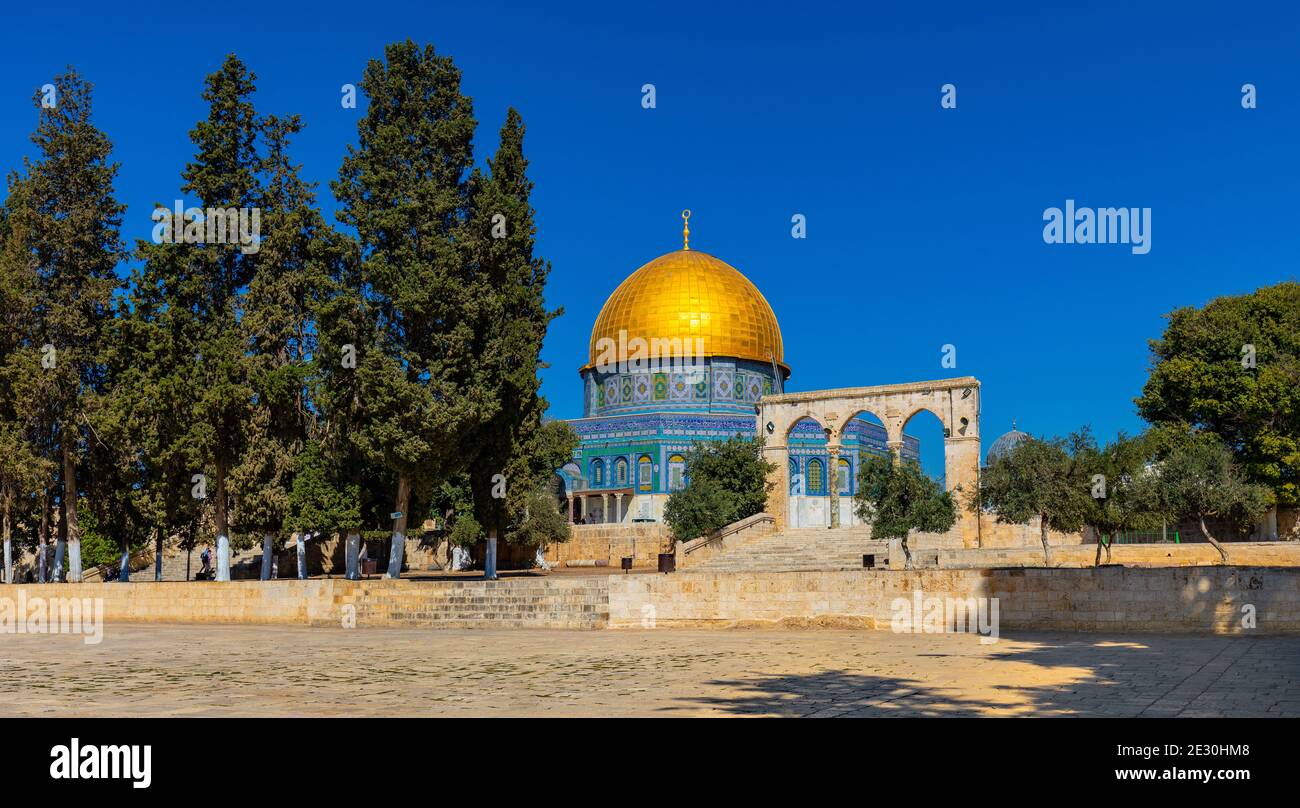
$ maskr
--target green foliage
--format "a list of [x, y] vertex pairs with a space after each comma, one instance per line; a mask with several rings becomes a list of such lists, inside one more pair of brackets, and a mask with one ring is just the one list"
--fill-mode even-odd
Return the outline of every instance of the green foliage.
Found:
[[[552, 318], [543, 296], [550, 265], [534, 254], [536, 230], [521, 115], [509, 109], [487, 172], [472, 170], [475, 119], [453, 60], [408, 41], [390, 46], [367, 66], [360, 86], [370, 101], [335, 181], [339, 220], [354, 232], [346, 237], [330, 227], [318, 211], [315, 186], [302, 180], [288, 148], [302, 127], [298, 117], [262, 116], [253, 105], [257, 77], [232, 53], [203, 83], [207, 114], [189, 132], [195, 154], [181, 174], [180, 192], [194, 208], [255, 209], [262, 215], [258, 250], [204, 238], [137, 242], [129, 281], [122, 290], [115, 268], [126, 255], [117, 233], [124, 208], [114, 198], [110, 142], [90, 122], [90, 86], [72, 71], [55, 79], [60, 104], [39, 111], [37, 161], [9, 177], [9, 193], [0, 212], [0, 513], [4, 533], [48, 536], [51, 516], [67, 499], [71, 529], [82, 501], [88, 561], [115, 561], [119, 547], [198, 530], [208, 541], [211, 524], [238, 546], [247, 533], [352, 530], [382, 522], [395, 507], [406, 515], [436, 508], [463, 542], [480, 540], [485, 528], [516, 542], [547, 543], [568, 537], [567, 523], [540, 492], [579, 444], [567, 423], [545, 421], [538, 374], [541, 343]], [[178, 236], [197, 223], [173, 216], [167, 197], [157, 230]], [[45, 343], [59, 350], [54, 368], [40, 367]], [[192, 497], [200, 472], [206, 479], [207, 500]], [[498, 473], [506, 479], [506, 497], [495, 496]]]
[[448, 537], [449, 543], [455, 546], [467, 547], [482, 541], [485, 537], [482, 527], [470, 511], [457, 516]]
[[356, 484], [338, 480], [319, 443], [315, 441], [308, 441], [296, 458], [289, 504], [283, 526], [284, 532], [345, 532], [361, 526], [360, 493]]
[[671, 494], [665, 506], [664, 519], [671, 530], [675, 540], [683, 541], [705, 536], [737, 520], [737, 498], [722, 482], [706, 477], [701, 479], [692, 479], [685, 488]]
[[[344, 302], [342, 323], [355, 323], [356, 332], [342, 342], [356, 345], [357, 359], [353, 384], [361, 406], [350, 409], [346, 435], [350, 449], [371, 464], [386, 466], [396, 477], [395, 509], [407, 514], [412, 493], [427, 495], [437, 481], [449, 478], [463, 467], [470, 434], [498, 405], [480, 376], [487, 372], [474, 353], [476, 287], [470, 276], [465, 227], [469, 204], [468, 178], [475, 125], [471, 100], [460, 92], [460, 73], [451, 59], [408, 41], [386, 46], [384, 60], [370, 60], [358, 87], [370, 100], [358, 127], [359, 145], [349, 147], [333, 189], [339, 203], [338, 220], [355, 230], [359, 297]], [[405, 515], [393, 527], [405, 531]]]
[[571, 532], [566, 515], [561, 512], [554, 497], [546, 491], [536, 491], [528, 498], [528, 505], [520, 522], [506, 533], [506, 540], [512, 544], [544, 548], [552, 544], [565, 542], [570, 538]]
[[[105, 565], [116, 566], [120, 563], [122, 550], [120, 541], [103, 529], [100, 518], [96, 515], [94, 509], [86, 507], [81, 513], [82, 546], [81, 550], [84, 564], [88, 567]], [[140, 534], [128, 546], [132, 554], [139, 552], [148, 546], [148, 535]]]
[[983, 508], [994, 512], [1000, 523], [1023, 524], [1035, 517], [1040, 518], [1040, 534], [1046, 562], [1050, 565], [1051, 559], [1048, 531], [1073, 532], [1081, 529], [1093, 506], [1088, 460], [1096, 451], [1095, 442], [1086, 428], [1066, 439], [1027, 439], [989, 464], [981, 473], [980, 486], [969, 503], [973, 511]]
[[1144, 436], [1134, 438], [1120, 433], [1113, 442], [1102, 448], [1090, 443], [1080, 447], [1080, 461], [1091, 482], [1090, 494], [1091, 502], [1083, 517], [1083, 524], [1093, 530], [1097, 537], [1097, 563], [1104, 548], [1109, 559], [1116, 534], [1127, 531], [1158, 529], [1163, 521], [1160, 509], [1142, 482], [1148, 473], [1150, 441]]
[[1227, 520], [1243, 530], [1268, 507], [1269, 489], [1265, 486], [1248, 482], [1232, 451], [1211, 433], [1187, 432], [1179, 436], [1165, 435], [1158, 458], [1151, 472], [1140, 480], [1141, 496], [1155, 503], [1165, 517], [1173, 521], [1188, 519], [1196, 521], [1206, 539], [1227, 559], [1227, 552], [1209, 530], [1206, 520], [1214, 518]]
[[[524, 522], [534, 492], [567, 461], [578, 444], [576, 433], [563, 422], [542, 422], [547, 403], [540, 395], [540, 350], [550, 321], [561, 313], [545, 307], [544, 290], [551, 266], [535, 254], [535, 215], [529, 199], [533, 188], [523, 150], [525, 128], [520, 114], [511, 107], [501, 129], [499, 147], [488, 165], [488, 176], [475, 171], [469, 185], [471, 207], [468, 222], [470, 288], [474, 303], [470, 313], [475, 322], [473, 352], [478, 358], [475, 378], [465, 380], [492, 402], [468, 444], [470, 483], [476, 516], [490, 533]], [[497, 474], [509, 481], [504, 499], [497, 496]]]
[[873, 537], [883, 539], [901, 539], [907, 565], [911, 566], [911, 554], [907, 542], [908, 534], [913, 531], [940, 533], [951, 529], [956, 520], [956, 508], [951, 496], [938, 482], [927, 475], [915, 461], [897, 461], [891, 456], [865, 455], [859, 467], [857, 492], [854, 497], [856, 511], [862, 519], [871, 523]]
[[62, 491], [58, 493], [64, 518], [61, 528], [70, 542], [80, 542], [78, 471], [85, 475], [87, 412], [96, 396], [103, 392], [107, 326], [112, 316], [113, 296], [119, 283], [114, 267], [126, 255], [119, 234], [124, 208], [115, 198], [113, 185], [119, 165], [111, 162], [112, 143], [92, 122], [92, 87], [71, 68], [54, 79], [58, 103], [50, 108], [41, 104], [37, 93], [38, 124], [32, 139], [39, 157], [34, 161], [25, 161], [26, 177], [10, 211], [14, 234], [21, 234], [22, 242], [15, 245], [32, 271], [26, 304], [34, 306], [28, 349], [52, 350], [50, 363], [41, 365], [40, 422], [48, 430], [40, 450], [58, 475]]
[[729, 524], [764, 511], [771, 486], [767, 477], [776, 467], [762, 459], [763, 439], [734, 436], [724, 441], [696, 442], [685, 457], [687, 483], [684, 488], [671, 494], [665, 506], [664, 518], [676, 540], [688, 540], [707, 535]]
[[[1217, 298], [1202, 308], [1181, 308], [1171, 313], [1162, 339], [1151, 341], [1153, 368], [1137, 404], [1140, 414], [1153, 424], [1192, 427], [1217, 434], [1233, 451], [1248, 480], [1268, 486], [1277, 504], [1300, 505], [1300, 283], [1288, 281], [1247, 294]], [[1254, 346], [1255, 368], [1243, 367], [1243, 347]]]

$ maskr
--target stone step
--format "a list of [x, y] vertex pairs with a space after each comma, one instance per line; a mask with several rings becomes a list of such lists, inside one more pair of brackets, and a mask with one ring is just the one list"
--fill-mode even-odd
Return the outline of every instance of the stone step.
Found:
[[869, 527], [853, 526], [844, 528], [830, 529], [823, 527], [791, 528], [781, 532], [757, 537], [737, 547], [691, 566], [690, 570], [714, 572], [804, 571], [862, 569], [862, 557], [869, 554], [886, 555], [889, 543], [873, 538]]

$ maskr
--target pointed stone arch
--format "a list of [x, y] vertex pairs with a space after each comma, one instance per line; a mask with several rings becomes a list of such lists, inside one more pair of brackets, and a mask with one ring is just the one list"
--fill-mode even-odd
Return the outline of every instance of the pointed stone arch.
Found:
[[[888, 449], [897, 456], [902, 450], [904, 425], [919, 411], [926, 410], [938, 417], [944, 433], [945, 479], [948, 490], [958, 492], [959, 506], [957, 528], [968, 547], [978, 545], [978, 519], [964, 507], [966, 493], [978, 484], [980, 449], [979, 441], [980, 381], [970, 376], [941, 380], [763, 396], [757, 408], [756, 432], [765, 438], [765, 458], [776, 466], [768, 480], [774, 484], [768, 502], [768, 510], [775, 518], [779, 530], [787, 525], [786, 493], [789, 487], [789, 435], [795, 423], [805, 418], [816, 420], [828, 432], [828, 449], [837, 459], [842, 429], [852, 418], [865, 411], [873, 415], [885, 425]], [[837, 513], [834, 502], [839, 492], [832, 485], [832, 515]]]

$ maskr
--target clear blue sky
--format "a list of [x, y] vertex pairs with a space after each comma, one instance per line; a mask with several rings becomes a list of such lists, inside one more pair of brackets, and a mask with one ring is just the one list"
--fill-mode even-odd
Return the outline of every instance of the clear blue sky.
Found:
[[[193, 152], [186, 133], [205, 112], [199, 97], [202, 78], [233, 50], [258, 74], [260, 111], [301, 114], [307, 124], [295, 153], [332, 212], [328, 189], [361, 110], [342, 110], [338, 93], [388, 41], [411, 37], [455, 58], [475, 103], [480, 161], [492, 152], [507, 105], [519, 107], [526, 122], [542, 255], [554, 264], [547, 298], [567, 311], [547, 336], [545, 390], [556, 418], [581, 415], [579, 376], [592, 323], [608, 293], [636, 266], [680, 245], [680, 209], [692, 208], [692, 245], [732, 262], [760, 287], [781, 320], [793, 391], [975, 374], [983, 383], [985, 444], [1011, 425], [1036, 433], [1066, 432], [1088, 422], [1103, 436], [1142, 426], [1133, 408], [1165, 311], [1297, 276], [1300, 160], [1300, 14], [1291, 3], [1230, 4], [1108, 2], [1051, 9], [1047, 3], [844, 4], [839, 8], [779, 4], [613, 3], [538, 8], [507, 3], [320, 2], [258, 5], [251, 16], [234, 7], [164, 3], [25, 5], [4, 11], [9, 36], [0, 57], [0, 166], [8, 170], [29, 150], [31, 92], [70, 62], [96, 85], [97, 122], [115, 141], [129, 240], [149, 236], [151, 203], [176, 199], [180, 170]], [[1140, 256], [1119, 245], [1046, 245], [1042, 211], [1069, 198], [1083, 206], [1152, 207], [1152, 250]], [[918, 430], [935, 470], [938, 426]], [[1257, 85], [1259, 109], [1242, 110], [1240, 86]], [[940, 87], [956, 84], [958, 109], [940, 109]], [[808, 239], [789, 236], [794, 212], [808, 216]], [[656, 84], [658, 108], [642, 110], [640, 87]], [[957, 346], [956, 371], [939, 366], [944, 343]]]

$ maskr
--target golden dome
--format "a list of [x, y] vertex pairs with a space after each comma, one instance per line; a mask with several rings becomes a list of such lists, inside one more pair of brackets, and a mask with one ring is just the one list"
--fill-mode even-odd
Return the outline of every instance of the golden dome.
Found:
[[660, 256], [636, 270], [615, 289], [604, 305], [593, 326], [587, 370], [597, 362], [599, 341], [610, 340], [606, 345], [618, 345], [618, 362], [629, 359], [628, 341], [638, 337], [647, 341], [680, 339], [685, 350], [695, 350], [696, 338], [702, 339], [703, 355], [740, 358], [767, 363], [776, 362], [788, 378], [789, 368], [784, 365], [782, 336], [775, 314], [763, 295], [741, 272], [720, 259], [697, 250], [684, 249]]

